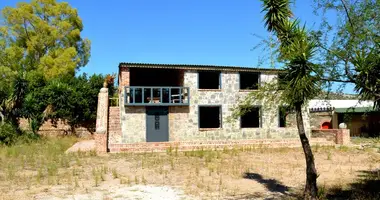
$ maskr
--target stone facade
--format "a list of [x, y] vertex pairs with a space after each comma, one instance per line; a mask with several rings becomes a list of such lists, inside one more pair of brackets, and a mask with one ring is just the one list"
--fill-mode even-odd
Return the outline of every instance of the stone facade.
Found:
[[[227, 118], [232, 114], [231, 110], [240, 100], [245, 98], [250, 91], [239, 91], [239, 73], [235, 72], [221, 71], [221, 89], [198, 89], [198, 72], [193, 70], [186, 70], [183, 74], [183, 87], [190, 87], [190, 106], [169, 106], [169, 141], [196, 141], [219, 140], [263, 139], [271, 139], [298, 138], [298, 133], [295, 124], [294, 115], [290, 115], [290, 119], [288, 125], [292, 126], [285, 128], [280, 128], [278, 124], [278, 107], [273, 107], [262, 105], [258, 101], [256, 105], [260, 105], [262, 110], [262, 127], [258, 128], [240, 128], [240, 120], [236, 120], [231, 122], [227, 122]], [[109, 144], [122, 144], [144, 142], [146, 141], [146, 118], [145, 107], [139, 106], [124, 106], [124, 88], [120, 87], [120, 96], [121, 126], [122, 135], [109, 135]], [[222, 127], [215, 129], [199, 129], [198, 120], [199, 106], [208, 106], [212, 105], [221, 106], [222, 114]], [[122, 79], [129, 78], [129, 71], [126, 69], [122, 69], [119, 74], [119, 86], [127, 86], [129, 82]], [[260, 78], [261, 82], [272, 81], [277, 75], [262, 72]], [[305, 129], [309, 135], [310, 128], [308, 112], [306, 108], [303, 115], [305, 124]]]
[[328, 122], [332, 123], [333, 115], [332, 111], [325, 111], [321, 112], [311, 112], [310, 115], [310, 125], [312, 129], [320, 129], [322, 125], [324, 122]]

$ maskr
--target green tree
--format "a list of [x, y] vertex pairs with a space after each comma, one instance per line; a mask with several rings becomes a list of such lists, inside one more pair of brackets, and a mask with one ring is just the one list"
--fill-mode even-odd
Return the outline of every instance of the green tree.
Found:
[[[300, 26], [298, 19], [292, 20], [293, 15], [290, 7], [292, 3], [288, 0], [262, 0], [263, 4], [264, 19], [267, 30], [276, 36], [278, 43], [276, 47], [276, 53], [278, 62], [283, 64], [284, 73], [281, 81], [274, 83], [268, 83], [263, 85], [260, 91], [252, 93], [253, 99], [268, 102], [276, 102], [276, 106], [281, 102], [289, 108], [295, 111], [298, 131], [305, 157], [306, 163], [306, 183], [304, 193], [304, 199], [316, 199], [318, 191], [316, 180], [317, 174], [314, 161], [314, 157], [306, 134], [302, 112], [304, 107], [308, 101], [320, 93], [322, 85], [322, 75], [320, 66], [313, 62], [316, 52], [316, 44], [310, 32], [306, 30], [304, 26]], [[243, 109], [238, 109], [237, 113], [241, 114], [247, 107], [247, 102], [250, 103], [250, 100], [246, 100], [239, 106]]]
[[[376, 108], [380, 109], [380, 2], [377, 0], [361, 0], [357, 1], [339, 0], [314, 0], [315, 9], [315, 13], [322, 16], [322, 21], [320, 29], [314, 32], [314, 36], [319, 40], [318, 45], [325, 70], [329, 76], [326, 80], [355, 84], [355, 89], [359, 96], [363, 100], [374, 100]], [[325, 17], [328, 12], [332, 13], [337, 19]]]
[[18, 127], [18, 119], [21, 115], [20, 109], [24, 98], [27, 93], [28, 84], [34, 82], [33, 78], [42, 76], [44, 81], [48, 81], [57, 77], [67, 76], [74, 76], [76, 69], [86, 65], [90, 56], [90, 41], [82, 38], [80, 34], [83, 29], [83, 25], [81, 20], [78, 15], [77, 10], [70, 7], [68, 3], [63, 2], [59, 3], [54, 0], [33, 0], [29, 3], [18, 3], [16, 8], [6, 7], [2, 10], [3, 23], [0, 27], [0, 75], [2, 76], [0, 80], [0, 111], [5, 120]]
[[103, 75], [93, 75], [89, 77], [85, 74], [83, 74], [77, 77], [64, 77], [50, 80], [49, 82], [43, 83], [36, 81], [39, 85], [34, 84], [30, 84], [29, 92], [26, 96], [23, 109], [23, 114], [29, 119], [29, 123], [33, 132], [37, 132], [42, 124], [47, 120], [52, 120], [53, 124], [61, 120], [71, 126], [71, 131], [74, 132], [76, 127], [81, 126], [86, 127], [90, 132], [94, 132], [95, 127], [97, 103], [97, 99], [100, 88], [102, 88], [105, 78]]

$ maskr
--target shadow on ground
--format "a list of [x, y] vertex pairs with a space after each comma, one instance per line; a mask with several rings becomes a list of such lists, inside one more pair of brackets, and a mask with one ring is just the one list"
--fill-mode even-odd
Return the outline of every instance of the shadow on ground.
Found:
[[244, 194], [233, 196], [227, 199], [235, 200], [256, 199], [267, 199], [265, 200], [272, 199], [292, 199], [296, 196], [292, 195], [288, 186], [281, 184], [278, 180], [274, 179], [264, 179], [262, 175], [255, 173], [244, 173], [243, 178], [256, 181], [257, 182], [263, 185], [268, 190], [267, 194], [262, 193], [258, 193]]
[[376, 199], [376, 200], [380, 199], [380, 169], [376, 169], [378, 170], [368, 171], [359, 171], [359, 173], [357, 181], [349, 185], [349, 188], [345, 189], [339, 188], [330, 188], [326, 197], [328, 199], [364, 199]]
[[289, 193], [289, 187], [282, 184], [278, 181], [275, 179], [264, 179], [262, 175], [255, 173], [245, 173], [244, 178], [257, 181], [257, 182], [262, 184], [271, 192], [278, 192], [283, 194], [287, 194], [288, 191]]

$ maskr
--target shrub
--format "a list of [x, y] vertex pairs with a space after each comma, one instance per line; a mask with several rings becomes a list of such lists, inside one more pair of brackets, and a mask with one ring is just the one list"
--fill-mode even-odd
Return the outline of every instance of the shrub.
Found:
[[18, 143], [29, 143], [33, 141], [37, 140], [41, 137], [38, 135], [33, 133], [22, 131], [21, 134], [17, 133], [17, 130], [11, 125], [7, 123], [0, 125], [0, 145], [12, 145]]
[[16, 141], [17, 135], [15, 128], [9, 124], [5, 123], [5, 124], [0, 125], [0, 144], [7, 145], [13, 144]]

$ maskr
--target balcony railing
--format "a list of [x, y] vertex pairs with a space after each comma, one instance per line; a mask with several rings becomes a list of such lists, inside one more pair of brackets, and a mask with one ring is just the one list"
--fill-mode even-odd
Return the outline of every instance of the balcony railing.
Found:
[[126, 86], [125, 89], [125, 105], [134, 106], [142, 105], [143, 106], [168, 106], [189, 105], [190, 99], [190, 94], [189, 87], [154, 87], [132, 86]]

